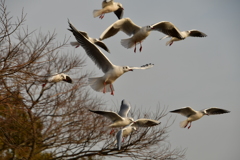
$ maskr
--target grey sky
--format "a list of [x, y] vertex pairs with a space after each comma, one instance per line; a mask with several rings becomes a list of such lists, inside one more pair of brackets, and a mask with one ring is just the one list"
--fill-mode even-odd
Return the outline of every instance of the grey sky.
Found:
[[[185, 40], [173, 43], [171, 47], [165, 45], [166, 41], [170, 39], [158, 40], [165, 35], [156, 31], [152, 31], [148, 38], [142, 42], [143, 48], [141, 53], [138, 52], [139, 46], [137, 46], [137, 53], [133, 53], [133, 49], [126, 49], [120, 45], [120, 39], [128, 38], [127, 34], [121, 33], [103, 41], [109, 47], [111, 54], [103, 51], [113, 64], [120, 65], [140, 66], [149, 63], [155, 63], [154, 67], [148, 70], [138, 70], [131, 72], [125, 74], [114, 83], [115, 95], [111, 97], [110, 93], [105, 94], [92, 91], [93, 94], [101, 97], [108, 102], [107, 109], [114, 109], [119, 106], [122, 99], [129, 101], [133, 107], [144, 108], [154, 112], [160, 102], [160, 107], [168, 106], [168, 110], [189, 106], [197, 110], [212, 107], [217, 107], [229, 110], [232, 113], [216, 116], [205, 116], [200, 120], [192, 123], [192, 127], [188, 130], [179, 127], [179, 122], [186, 118], [180, 115], [172, 114], [176, 119], [175, 123], [171, 126], [171, 130], [169, 140], [173, 147], [178, 147], [187, 148], [186, 156], [188, 160], [237, 160], [240, 156], [240, 142], [239, 138], [240, 132], [239, 126], [240, 98], [240, 46], [239, 42], [240, 32], [238, 31], [240, 27], [240, 0], [153, 0], [149, 1], [145, 0], [118, 0], [124, 7], [124, 17], [129, 17], [139, 26], [150, 25], [162, 21], [169, 21], [173, 23], [181, 30], [197, 29], [207, 34], [207, 38], [194, 38], [190, 37]], [[101, 8], [101, 4], [102, 0], [70, 0], [66, 1], [54, 0], [43, 0], [39, 1], [21, 0], [8, 0], [6, 3], [12, 16], [20, 15], [22, 7], [27, 15], [25, 24], [29, 30], [41, 29], [43, 33], [51, 32], [55, 31], [58, 35], [56, 41], [62, 42], [65, 36], [71, 36], [71, 42], [76, 40], [67, 29], [68, 27], [67, 19], [69, 18], [75, 27], [80, 30], [85, 31], [92, 37], [99, 37], [104, 30], [118, 18], [112, 13], [106, 14], [102, 21], [98, 18], [93, 18], [92, 10]], [[103, 74], [86, 55], [87, 66], [84, 68], [88, 71], [94, 71], [96, 76], [102, 76]], [[85, 55], [85, 51], [80, 47], [75, 49], [70, 46], [64, 49], [80, 55]]]

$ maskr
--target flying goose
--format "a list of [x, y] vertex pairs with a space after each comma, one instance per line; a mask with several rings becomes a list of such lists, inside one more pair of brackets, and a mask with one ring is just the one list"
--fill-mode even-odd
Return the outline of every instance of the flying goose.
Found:
[[188, 37], [204, 37], [208, 36], [204, 33], [194, 29], [195, 30], [182, 31], [181, 34], [183, 37], [183, 39], [180, 39], [176, 37], [167, 35], [167, 36], [162, 37], [160, 40], [167, 38], [171, 38], [171, 40], [166, 42], [166, 47], [167, 45], [171, 46], [172, 45], [174, 41], [179, 41], [184, 39]]
[[[128, 125], [133, 122], [134, 122], [134, 119], [130, 117], [127, 117], [127, 115], [130, 109], [131, 109], [130, 105], [126, 100], [122, 100], [120, 108], [120, 111], [118, 113], [111, 111], [104, 111], [98, 110], [100, 111], [90, 110], [89, 108], [89, 112], [90, 111], [97, 114], [101, 115], [111, 120], [112, 122], [112, 124], [108, 126], [110, 127], [114, 127], [112, 128], [119, 127], [124, 127]], [[111, 134], [115, 131], [113, 130], [109, 133]]]
[[102, 9], [96, 10], [93, 11], [93, 14], [94, 18], [99, 16], [100, 19], [103, 19], [106, 12], [107, 13], [114, 12], [115, 14], [118, 18], [119, 19], [121, 19], [123, 15], [123, 9], [124, 11], [122, 4], [117, 2], [114, 2], [114, 0], [104, 0], [102, 3]]
[[125, 33], [129, 36], [133, 35], [131, 36], [133, 37], [126, 39], [122, 39], [121, 42], [122, 46], [123, 46], [128, 49], [133, 47], [135, 45], [134, 52], [136, 52], [136, 44], [139, 43], [140, 43], [140, 47], [139, 51], [141, 52], [142, 48], [141, 42], [146, 38], [147, 38], [151, 31], [154, 30], [159, 31], [163, 33], [172, 36], [180, 38], [178, 39], [183, 39], [183, 38], [179, 30], [170, 22], [165, 21], [159, 22], [155, 24], [141, 27], [137, 25], [129, 18], [125, 18], [118, 20], [111, 25], [101, 34], [99, 39], [102, 40], [106, 39], [113, 36], [119, 32], [120, 31], [124, 32]]
[[181, 128], [186, 128], [190, 122], [189, 128], [188, 126], [188, 130], [191, 126], [191, 122], [194, 121], [195, 121], [201, 118], [205, 115], [213, 115], [220, 114], [229, 113], [230, 111], [218, 108], [210, 108], [198, 111], [195, 110], [190, 107], [185, 107], [178, 109], [177, 109], [169, 112], [174, 113], [178, 113], [182, 115], [187, 117], [187, 119], [186, 120], [181, 122], [180, 125]]

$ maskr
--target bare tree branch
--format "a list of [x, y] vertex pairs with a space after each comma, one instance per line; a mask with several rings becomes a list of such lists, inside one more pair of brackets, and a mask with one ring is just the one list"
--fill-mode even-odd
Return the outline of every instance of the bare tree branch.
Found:
[[[171, 149], [171, 145], [167, 140], [169, 131], [168, 131], [174, 120], [169, 117], [166, 123], [150, 128], [138, 128], [138, 130], [132, 133], [122, 145], [119, 151], [114, 143], [116, 136], [110, 136], [108, 125], [110, 123], [106, 118], [91, 113], [87, 109], [100, 109], [104, 108], [105, 104], [103, 100], [92, 96], [86, 87], [88, 74], [81, 71], [85, 64], [85, 59], [81, 56], [71, 53], [64, 53], [62, 49], [68, 45], [68, 38], [63, 39], [62, 43], [56, 42], [56, 33], [49, 33], [45, 34], [37, 31], [28, 31], [28, 29], [23, 27], [26, 16], [23, 11], [15, 23], [13, 19], [7, 11], [4, 0], [0, 0], [0, 49], [1, 53], [0, 58], [0, 157], [3, 159], [25, 159], [29, 160], [48, 159], [67, 159], [71, 160], [84, 159], [98, 159], [106, 157], [130, 157], [133, 159], [158, 159], [165, 160], [184, 159], [185, 149]], [[131, 114], [135, 119], [142, 118], [149, 118], [161, 121], [167, 118], [167, 107], [162, 108], [159, 104], [157, 111], [153, 113], [137, 109], [137, 107], [132, 107]], [[72, 84], [63, 82], [49, 83], [44, 87], [42, 86], [48, 76], [56, 73], [67, 73], [73, 80]]]

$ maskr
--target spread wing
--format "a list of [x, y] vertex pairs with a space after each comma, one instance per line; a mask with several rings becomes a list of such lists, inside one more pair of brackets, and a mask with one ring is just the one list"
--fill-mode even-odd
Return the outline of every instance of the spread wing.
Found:
[[205, 37], [208, 36], [204, 33], [197, 30], [190, 30], [189, 36], [194, 37]]
[[194, 114], [196, 114], [196, 111], [194, 110], [190, 107], [185, 107], [178, 109], [177, 109], [169, 112], [174, 113], [178, 113], [184, 116], [188, 117]]
[[122, 117], [127, 117], [127, 115], [131, 107], [130, 108], [130, 104], [125, 100], [122, 100], [122, 101], [119, 113], [118, 114]]
[[224, 109], [216, 108], [208, 108], [210, 109], [205, 109], [205, 110], [208, 114], [209, 115], [213, 115], [220, 114], [229, 113], [230, 111]]
[[129, 18], [124, 18], [119, 20], [118, 20], [111, 25], [101, 34], [100, 39], [100, 40], [104, 40], [105, 39], [113, 36], [119, 32], [120, 30], [127, 34], [127, 35], [131, 36], [131, 35], [136, 33], [141, 27], [140, 27], [133, 23], [131, 19]]
[[161, 32], [172, 37], [177, 37], [179, 39], [183, 39], [183, 35], [182, 37], [181, 32], [173, 23], [165, 21], [161, 21], [163, 22], [159, 22], [151, 26], [152, 28], [152, 30], [156, 30]]
[[115, 15], [119, 18], [117, 19], [121, 19], [123, 17], [123, 13], [124, 9], [122, 8], [117, 9], [115, 12], [114, 10]]
[[109, 70], [113, 68], [113, 65], [107, 57], [99, 50], [97, 46], [90, 41], [83, 35], [68, 21], [70, 29], [67, 29], [72, 32], [76, 39], [85, 50], [87, 54], [100, 69], [105, 73]]
[[80, 33], [88, 39], [89, 39], [88, 34], [86, 32], [82, 31], [77, 31]]
[[90, 111], [97, 114], [104, 116], [112, 121], [112, 122], [119, 121], [123, 120], [124, 119], [115, 112], [109, 111], [98, 111], [90, 110], [89, 108], [89, 112]]
[[107, 46], [101, 41], [98, 40], [93, 43], [97, 45], [106, 51], [110, 53], [110, 52]]
[[148, 69], [153, 67], [155, 65], [151, 63], [143, 65], [140, 67], [128, 67], [133, 70], [136, 69]]
[[160, 124], [161, 122], [155, 120], [149, 119], [139, 119], [135, 121], [134, 122], [133, 126], [140, 127], [150, 127]]

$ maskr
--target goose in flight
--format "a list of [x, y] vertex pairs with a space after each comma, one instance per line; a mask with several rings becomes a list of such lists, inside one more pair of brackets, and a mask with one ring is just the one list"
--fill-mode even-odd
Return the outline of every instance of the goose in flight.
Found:
[[119, 32], [120, 30], [129, 36], [133, 35], [131, 36], [133, 37], [126, 39], [122, 39], [121, 42], [122, 46], [123, 46], [128, 49], [133, 47], [134, 45], [134, 52], [136, 52], [136, 44], [140, 43], [140, 47], [139, 51], [141, 52], [142, 48], [141, 42], [146, 38], [147, 38], [150, 33], [152, 30], [159, 31], [170, 36], [172, 36], [176, 37], [180, 39], [183, 39], [183, 37], [178, 29], [170, 22], [165, 21], [159, 22], [155, 24], [141, 27], [137, 25], [129, 18], [125, 18], [118, 20], [111, 25], [101, 34], [99, 39], [102, 40], [106, 39], [113, 36]]
[[[190, 107], [185, 107], [178, 109], [177, 109], [169, 112], [174, 113], [178, 113], [182, 115], [187, 117], [187, 119], [186, 120], [181, 122], [180, 125], [181, 128], [186, 128], [188, 126], [188, 129], [191, 127], [191, 122], [194, 121], [195, 121], [201, 118], [205, 115], [213, 115], [220, 114], [229, 113], [230, 111], [223, 109], [217, 108], [213, 107], [215, 108], [210, 108], [198, 111], [195, 110]], [[190, 123], [189, 127], [188, 125], [189, 123]]]
[[119, 66], [112, 64], [112, 62], [101, 52], [97, 46], [90, 41], [83, 35], [69, 22], [70, 29], [69, 29], [73, 34], [82, 47], [84, 48], [87, 54], [95, 63], [105, 74], [101, 77], [89, 78], [89, 83], [92, 88], [96, 91], [105, 93], [107, 92], [111, 92], [111, 95], [114, 95], [114, 88], [112, 84], [113, 84], [115, 80], [125, 73], [129, 71], [133, 71], [135, 69], [146, 69], [150, 68], [154, 66], [154, 64], [148, 63], [150, 64], [143, 65], [139, 67]]
[[[129, 103], [125, 100], [122, 100], [119, 112], [118, 113], [111, 111], [102, 111], [98, 110], [100, 111], [90, 110], [89, 108], [89, 112], [90, 111], [97, 114], [101, 115], [107, 118], [112, 121], [112, 124], [108, 126], [110, 127], [114, 127], [112, 128], [119, 127], [124, 127], [128, 125], [133, 122], [134, 122], [134, 119], [130, 117], [127, 117], [128, 113], [131, 108]], [[113, 130], [109, 133], [112, 134], [114, 130]]]
[[96, 10], [93, 11], [93, 14], [94, 18], [99, 16], [100, 19], [103, 19], [106, 12], [107, 13], [114, 12], [115, 14], [118, 18], [119, 19], [121, 19], [123, 15], [123, 9], [124, 11], [122, 4], [117, 2], [114, 2], [114, 0], [103, 0], [102, 5], [102, 9]]
[[162, 37], [160, 40], [167, 38], [171, 38], [171, 40], [166, 42], [166, 46], [169, 46], [167, 45], [171, 46], [172, 45], [174, 41], [179, 41], [184, 39], [188, 37], [204, 37], [208, 36], [204, 33], [194, 29], [195, 30], [182, 31], [181, 34], [183, 37], [183, 39], [180, 39], [176, 37], [167, 35], [167, 36]]
[[46, 79], [46, 83], [43, 84], [42, 87], [46, 87], [44, 86], [48, 83], [56, 83], [62, 81], [64, 81], [68, 83], [72, 83], [72, 80], [67, 74], [63, 73], [58, 74], [58, 73], [53, 74], [55, 75], [50, 76]]

